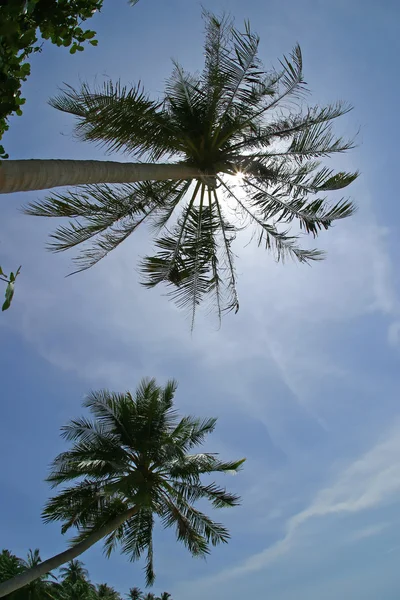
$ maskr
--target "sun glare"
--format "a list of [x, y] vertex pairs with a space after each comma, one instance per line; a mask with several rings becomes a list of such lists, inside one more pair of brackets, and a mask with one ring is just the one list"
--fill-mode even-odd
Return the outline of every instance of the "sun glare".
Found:
[[238, 171], [235, 176], [235, 180], [238, 185], [239, 185], [243, 184], [244, 174], [242, 172]]
[[244, 176], [243, 172], [239, 171], [232, 175], [228, 175], [227, 178], [228, 183], [234, 186], [239, 186], [243, 184], [244, 180]]

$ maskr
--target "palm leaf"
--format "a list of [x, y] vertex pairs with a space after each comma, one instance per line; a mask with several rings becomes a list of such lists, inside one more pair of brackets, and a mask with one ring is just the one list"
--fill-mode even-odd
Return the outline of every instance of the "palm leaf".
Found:
[[75, 116], [78, 120], [75, 130], [75, 134], [80, 140], [97, 142], [111, 152], [120, 150], [140, 157], [145, 153], [149, 155], [150, 160], [157, 160], [164, 156], [173, 156], [176, 152], [174, 138], [169, 131], [169, 125], [161, 109], [162, 103], [150, 99], [144, 92], [140, 84], [130, 89], [118, 82], [105, 81], [102, 86], [91, 90], [87, 83], [83, 83], [79, 91], [70, 86], [66, 86], [59, 95], [50, 100], [50, 105], [57, 109]]

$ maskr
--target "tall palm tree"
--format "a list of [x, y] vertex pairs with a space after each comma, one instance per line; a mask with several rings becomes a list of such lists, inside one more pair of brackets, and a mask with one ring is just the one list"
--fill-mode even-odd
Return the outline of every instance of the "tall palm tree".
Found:
[[205, 437], [215, 429], [216, 418], [201, 420], [189, 416], [178, 419], [172, 403], [177, 384], [170, 380], [163, 389], [153, 380], [142, 380], [134, 396], [129, 393], [121, 394], [106, 391], [92, 392], [84, 402], [93, 418], [74, 419], [62, 429], [64, 438], [72, 443], [71, 449], [58, 455], [52, 464], [48, 481], [55, 487], [72, 481], [73, 485], [65, 487], [47, 503], [43, 513], [45, 522], [61, 521], [63, 533], [74, 527], [78, 530], [70, 548], [0, 585], [0, 597], [8, 594], [80, 555], [104, 537], [104, 549], [107, 557], [119, 543], [123, 553], [128, 554], [131, 560], [138, 560], [143, 553], [147, 553], [145, 571], [147, 584], [151, 585], [154, 581], [152, 537], [155, 517], [160, 519], [164, 527], [175, 527], [177, 539], [183, 543], [194, 556], [206, 556], [209, 552], [209, 544], [227, 543], [229, 536], [227, 529], [195, 508], [195, 501], [202, 499], [208, 499], [215, 509], [239, 505], [239, 497], [212, 483], [202, 483], [202, 474], [236, 472], [245, 460], [223, 462], [214, 454], [206, 453], [190, 454], [191, 450], [202, 443]]
[[76, 117], [76, 135], [81, 139], [99, 143], [108, 150], [146, 159], [145, 163], [117, 163], [97, 161], [3, 161], [0, 167], [0, 191], [43, 189], [59, 186], [90, 184], [69, 193], [60, 193], [29, 205], [27, 211], [31, 215], [65, 217], [72, 220], [54, 232], [51, 249], [61, 251], [91, 241], [77, 258], [77, 271], [89, 268], [119, 245], [145, 221], [156, 230], [155, 255], [145, 258], [141, 266], [145, 285], [150, 288], [164, 281], [179, 305], [190, 308], [192, 315], [203, 298], [213, 296], [219, 315], [225, 310], [238, 309], [232, 242], [239, 229], [250, 224], [254, 226], [258, 243], [273, 251], [277, 260], [291, 257], [303, 263], [321, 259], [324, 254], [315, 249], [303, 249], [298, 246], [298, 230], [288, 233], [293, 220], [305, 234], [316, 236], [320, 230], [329, 228], [335, 220], [350, 216], [355, 209], [351, 201], [334, 194], [355, 180], [358, 172], [337, 172], [321, 164], [321, 159], [352, 149], [354, 141], [335, 136], [332, 123], [351, 109], [349, 105], [338, 102], [323, 107], [307, 105], [303, 100], [306, 92], [300, 47], [296, 46], [290, 56], [283, 59], [278, 70], [266, 71], [258, 57], [259, 38], [246, 22], [243, 33], [235, 28], [232, 21], [206, 13], [205, 65], [202, 73], [193, 76], [176, 63], [162, 99], [152, 100], [139, 85], [132, 89], [109, 82], [96, 89], [84, 83], [80, 89], [69, 87], [51, 101], [52, 106]]

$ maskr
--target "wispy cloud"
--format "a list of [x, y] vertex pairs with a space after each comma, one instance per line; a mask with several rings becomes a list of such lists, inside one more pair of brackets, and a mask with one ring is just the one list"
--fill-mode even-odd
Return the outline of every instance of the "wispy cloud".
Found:
[[[264, 550], [251, 556], [235, 567], [224, 570], [214, 576], [202, 581], [202, 585], [211, 585], [224, 582], [266, 568], [286, 554], [294, 547], [301, 543], [301, 532], [306, 523], [311, 520], [332, 515], [349, 514], [376, 508], [390, 503], [397, 500], [400, 489], [400, 423], [397, 423], [387, 434], [385, 438], [339, 473], [332, 484], [320, 490], [308, 507], [294, 515], [287, 521], [285, 535], [279, 540]], [[355, 531], [353, 535], [353, 542], [380, 533], [388, 525], [384, 523], [375, 526]]]
[[390, 524], [386, 522], [380, 523], [363, 528], [350, 533], [347, 539], [347, 543], [352, 543], [372, 537], [380, 534], [388, 528]]

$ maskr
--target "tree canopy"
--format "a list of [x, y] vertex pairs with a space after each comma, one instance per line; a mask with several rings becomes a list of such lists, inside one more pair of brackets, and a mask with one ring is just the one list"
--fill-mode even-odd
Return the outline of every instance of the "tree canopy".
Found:
[[[82, 28], [83, 23], [92, 17], [95, 12], [101, 10], [104, 0], [0, 0], [0, 94], [1, 98], [0, 113], [0, 140], [8, 127], [8, 119], [11, 114], [22, 115], [22, 105], [26, 102], [21, 93], [22, 84], [30, 74], [30, 65], [28, 61], [31, 54], [40, 51], [42, 46], [41, 40], [47, 40], [58, 46], [69, 47], [71, 55], [78, 51], [83, 51], [86, 42], [96, 46], [98, 42], [95, 38], [95, 31]], [[3, 146], [0, 146], [0, 158], [7, 158]], [[130, 4], [134, 4], [139, 0], [130, 0]]]
[[[7, 600], [122, 600], [122, 594], [106, 583], [93, 583], [90, 579], [89, 574], [82, 561], [76, 559], [71, 561], [64, 567], [60, 568], [56, 574], [51, 574], [33, 582], [29, 585], [7, 596]], [[18, 557], [6, 548], [0, 552], [0, 583], [20, 573], [41, 562], [40, 549], [29, 550], [26, 559]], [[145, 600], [146, 594], [138, 587], [131, 587], [126, 595], [126, 600]], [[167, 592], [162, 592], [160, 596], [152, 595], [154, 600], [168, 600], [172, 596]]]

